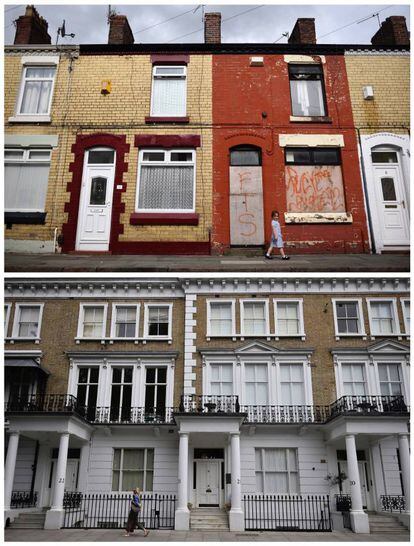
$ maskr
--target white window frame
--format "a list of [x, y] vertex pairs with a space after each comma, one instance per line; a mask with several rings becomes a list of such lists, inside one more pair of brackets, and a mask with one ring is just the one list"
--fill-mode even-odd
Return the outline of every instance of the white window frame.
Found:
[[[150, 115], [153, 117], [160, 117], [164, 118], [171, 117], [186, 117], [187, 113], [187, 89], [188, 85], [187, 72], [187, 65], [153, 65], [152, 71], [151, 86], [151, 94]], [[185, 86], [184, 105], [185, 113], [176, 114], [168, 116], [154, 112], [154, 84], [156, 77], [161, 78], [169, 79], [170, 78], [175, 78], [178, 76], [169, 75], [157, 76], [157, 69], [160, 68], [183, 68], [183, 77], [179, 79], [184, 79], [186, 84]]]
[[[48, 56], [44, 55], [36, 56], [30, 56], [26, 55], [21, 58], [22, 70], [20, 85], [15, 108], [15, 116], [9, 118], [8, 122], [51, 122], [51, 107], [53, 99], [57, 75], [59, 60], [59, 56]], [[55, 71], [52, 83], [47, 113], [38, 114], [34, 113], [20, 113], [26, 82], [26, 72], [28, 68], [39, 67], [54, 67]]]
[[[362, 298], [332, 298], [333, 314], [334, 318], [335, 338], [337, 341], [342, 337], [361, 337], [366, 339], [367, 333], [366, 335], [365, 326], [364, 315], [363, 311]], [[360, 330], [360, 333], [340, 333], [338, 329], [338, 321], [336, 304], [342, 302], [352, 302], [357, 304], [358, 318], [358, 326]]]
[[124, 489], [120, 489], [116, 490], [112, 489], [114, 466], [114, 454], [117, 449], [121, 451], [120, 461], [119, 478], [119, 483], [123, 486], [123, 474], [124, 470], [123, 468], [124, 450], [143, 450], [144, 452], [143, 485], [143, 489], [145, 493], [151, 492], [144, 489], [146, 484], [147, 470], [147, 450], [150, 449], [154, 451], [152, 474], [153, 472], [153, 488], [154, 486], [155, 462], [155, 447], [140, 447], [132, 446], [134, 447], [124, 446], [113, 446], [112, 451], [111, 481], [111, 492], [123, 492], [128, 491]]
[[[266, 472], [271, 473], [282, 473], [282, 472], [287, 474], [288, 492], [284, 492], [283, 494], [292, 495], [300, 495], [300, 475], [299, 466], [298, 447], [292, 447], [267, 446], [265, 447], [255, 447], [255, 452], [260, 449], [261, 453], [261, 457], [262, 469], [257, 471], [256, 466], [256, 452], [255, 455], [255, 489], [257, 486], [256, 473], [262, 473], [262, 482], [264, 487], [264, 491], [260, 492], [256, 490], [256, 493], [261, 494], [268, 494], [273, 492], [271, 491], [267, 491], [265, 486], [266, 482]], [[266, 470], [265, 465], [265, 459], [264, 452], [270, 449], [283, 449], [286, 453], [287, 471], [276, 471]], [[296, 466], [296, 471], [291, 471], [289, 467], [289, 457], [288, 450], [291, 450], [295, 452]], [[290, 475], [293, 473], [297, 475], [297, 482], [298, 490], [293, 493], [291, 486], [291, 480]]]
[[[401, 334], [399, 318], [397, 307], [397, 298], [386, 298], [377, 297], [373, 298], [366, 298], [367, 303], [369, 323], [370, 331], [370, 335], [371, 339], [375, 339], [377, 337], [401, 337]], [[395, 328], [395, 332], [391, 333], [375, 333], [373, 330], [373, 320], [371, 304], [377, 302], [381, 303], [390, 302], [391, 306]]]
[[[9, 146], [5, 146], [4, 151], [4, 165], [11, 164], [24, 166], [28, 166], [32, 164], [44, 164], [49, 166], [48, 180], [50, 173], [52, 147], [31, 146], [27, 147]], [[12, 212], [45, 212], [45, 204], [42, 208], [30, 208], [30, 209], [18, 207], [19, 208], [5, 208], [5, 211]], [[30, 152], [49, 152], [49, 158], [34, 159], [30, 158]], [[23, 152], [21, 158], [6, 158], [6, 151], [14, 151]], [[46, 187], [46, 193], [48, 188]], [[45, 199], [46, 201], [46, 194]]]
[[[106, 335], [107, 317], [108, 303], [101, 303], [99, 302], [91, 303], [81, 303], [80, 305], [78, 321], [77, 337], [75, 338], [78, 340], [104, 340]], [[84, 323], [85, 309], [93, 307], [103, 307], [104, 311], [103, 316], [102, 329], [101, 336], [93, 337], [84, 337], [83, 335]]]
[[401, 305], [403, 318], [404, 324], [404, 330], [405, 334], [409, 339], [410, 335], [410, 326], [409, 326], [407, 321], [408, 319], [406, 307], [406, 303], [408, 303], [410, 307], [410, 298], [400, 298]]
[[[112, 303], [111, 322], [111, 326], [110, 335], [111, 339], [118, 340], [133, 340], [139, 338], [139, 324], [140, 308], [140, 304], [135, 304], [127, 303], [118, 302]], [[117, 309], [118, 307], [129, 308], [135, 308], [136, 312], [135, 313], [135, 331], [134, 336], [130, 337], [116, 337], [116, 325]]]
[[[155, 340], [165, 340], [172, 341], [172, 313], [173, 303], [168, 303], [161, 302], [157, 303], [144, 303], [144, 339]], [[149, 309], [152, 307], [168, 307], [168, 336], [157, 336], [149, 335]]]
[[[375, 362], [375, 369], [376, 377], [378, 381], [378, 392], [382, 397], [381, 388], [381, 382], [379, 371], [379, 367], [384, 365], [389, 366], [397, 366], [398, 370], [398, 374], [400, 379], [399, 383], [401, 388], [401, 395], [405, 398], [406, 391], [404, 383], [404, 376], [401, 361], [397, 361], [393, 359], [388, 359], [384, 358]], [[386, 383], [388, 384], [393, 383], [397, 383], [393, 381], [388, 381]], [[386, 396], [398, 396], [396, 395], [383, 395]]]
[[205, 394], [212, 395], [211, 382], [212, 384], [212, 377], [211, 366], [232, 366], [232, 384], [233, 390], [232, 395], [239, 394], [236, 391], [236, 382], [234, 361], [224, 359], [222, 360], [214, 360], [207, 363], [205, 372], [203, 372], [203, 385], [205, 385]]
[[[209, 299], [206, 301], [207, 309], [207, 338], [214, 337], [214, 338], [219, 337], [232, 337], [236, 336], [236, 300], [232, 299], [226, 299], [216, 298], [214, 299]], [[229, 335], [212, 334], [211, 329], [211, 304], [215, 303], [222, 304], [231, 304], [232, 333]]]
[[[172, 149], [160, 148], [146, 148], [140, 149], [138, 156], [137, 186], [135, 208], [136, 212], [145, 213], [195, 213], [196, 193], [196, 148], [181, 148], [177, 147]], [[145, 208], [139, 208], [139, 199], [141, 184], [141, 173], [142, 167], [147, 165], [158, 166], [176, 166], [191, 165], [193, 168], [193, 200], [191, 209], [165, 209], [157, 208], [153, 209]], [[144, 161], [143, 158], [144, 153], [150, 153], [148, 152], [160, 153], [164, 153], [164, 161]], [[184, 162], [182, 161], [171, 161], [171, 153], [192, 153], [192, 160]]]
[[366, 395], [370, 395], [379, 389], [378, 387], [373, 385], [373, 379], [370, 372], [369, 362], [365, 356], [352, 355], [348, 356], [338, 357], [335, 360], [335, 377], [337, 396], [338, 399], [344, 396], [351, 396], [349, 395], [345, 395], [344, 388], [344, 384], [342, 370], [342, 365], [358, 365], [356, 364], [363, 365]]
[[[249, 337], [253, 338], [262, 337], [270, 337], [269, 308], [269, 299], [253, 298], [248, 299], [239, 299], [240, 309], [240, 332], [242, 337]], [[244, 326], [245, 311], [244, 306], [245, 303], [264, 303], [265, 313], [265, 333], [261, 334], [246, 334]]]
[[9, 324], [11, 312], [12, 304], [10, 303], [4, 303], [4, 308], [5, 306], [4, 313], [4, 336], [6, 340], [8, 336], [9, 327]]
[[[274, 318], [275, 326], [275, 335], [278, 337], [300, 337], [303, 341], [306, 337], [304, 323], [303, 304], [303, 298], [283, 298], [285, 299], [278, 298], [280, 299], [273, 299]], [[278, 326], [278, 312], [277, 307], [278, 303], [296, 303], [298, 309], [299, 331], [297, 334], [284, 334], [280, 333]]]
[[[272, 405], [272, 397], [273, 385], [271, 384], [272, 380], [270, 363], [267, 359], [263, 359], [257, 358], [253, 360], [247, 359], [242, 362], [241, 392], [242, 393], [241, 400], [242, 405], [253, 406], [267, 406]], [[266, 366], [267, 374], [267, 404], [262, 404], [253, 403], [247, 399], [246, 380], [246, 366]], [[257, 384], [256, 380], [254, 383]]]
[[[23, 302], [19, 303], [16, 303], [13, 325], [12, 334], [12, 338], [19, 340], [23, 340], [34, 341], [38, 343], [40, 341], [40, 337], [44, 304], [45, 303], [31, 302]], [[21, 313], [21, 307], [39, 307], [39, 313], [37, 335], [33, 337], [29, 337], [25, 336], [23, 337], [19, 336], [19, 328]]]

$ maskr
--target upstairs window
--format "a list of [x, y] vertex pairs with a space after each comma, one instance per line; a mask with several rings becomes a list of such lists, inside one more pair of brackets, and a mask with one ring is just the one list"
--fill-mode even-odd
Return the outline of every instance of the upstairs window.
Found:
[[245, 403], [248, 405], [268, 405], [268, 368], [267, 364], [260, 364], [246, 363], [244, 367], [245, 385]]
[[279, 336], [295, 336], [304, 335], [303, 313], [302, 306], [302, 301], [286, 301], [282, 300], [278, 301], [274, 300], [276, 333]]
[[207, 329], [207, 336], [232, 336], [234, 333], [234, 303], [230, 301], [210, 301], [208, 304], [208, 309], [209, 319]]
[[325, 101], [323, 79], [323, 71], [321, 65], [294, 65], [290, 64], [289, 68], [290, 90], [291, 94], [292, 112], [293, 116], [310, 117], [318, 117], [326, 115]]
[[405, 333], [407, 336], [410, 335], [410, 300], [406, 299], [402, 299], [401, 302], [403, 313], [403, 314]]
[[365, 335], [365, 331], [364, 327], [363, 318], [362, 304], [361, 300], [333, 300], [334, 309], [335, 331], [336, 336], [348, 336]]
[[144, 337], [153, 338], [167, 338], [171, 337], [171, 321], [172, 305], [159, 305], [147, 304], [145, 308], [145, 330]]
[[13, 329], [13, 337], [27, 339], [38, 339], [40, 336], [41, 319], [43, 307], [42, 305], [21, 304], [17, 304], [15, 314]]
[[395, 300], [368, 300], [368, 305], [371, 328], [371, 336], [392, 335], [400, 335], [399, 326], [397, 323], [397, 316]]
[[112, 314], [112, 328], [111, 337], [118, 338], [134, 338], [138, 337], [138, 318], [139, 306], [135, 305], [113, 305]]
[[233, 365], [229, 363], [230, 364], [211, 364], [210, 369], [211, 378], [210, 385], [211, 395], [233, 395]]
[[24, 66], [23, 73], [22, 84], [18, 107], [18, 114], [25, 115], [46, 115], [50, 113], [52, 94], [56, 70], [56, 66]]
[[305, 404], [304, 376], [303, 371], [303, 364], [280, 364], [280, 377], [281, 399], [281, 405], [298, 405]]
[[187, 66], [153, 66], [153, 72], [152, 93], [151, 116], [158, 117], [186, 117], [186, 78]]
[[242, 335], [247, 336], [263, 336], [267, 335], [269, 330], [268, 321], [268, 301], [242, 301], [241, 304], [242, 326]]
[[380, 385], [380, 389], [381, 395], [402, 395], [402, 381], [400, 371], [400, 367], [398, 364], [378, 363], [378, 370]]
[[105, 337], [106, 315], [107, 311], [107, 306], [105, 305], [81, 304], [80, 317], [78, 328], [78, 337], [83, 338], [101, 339], [101, 338]]
[[344, 395], [350, 395], [354, 396], [361, 395], [361, 396], [366, 395], [365, 365], [362, 363], [351, 363], [353, 364], [343, 363], [342, 366], [342, 373], [343, 389]]
[[169, 150], [159, 149], [157, 150], [141, 150], [139, 156], [137, 207], [138, 212], [193, 212], [195, 207], [195, 151], [191, 149], [175, 149]]

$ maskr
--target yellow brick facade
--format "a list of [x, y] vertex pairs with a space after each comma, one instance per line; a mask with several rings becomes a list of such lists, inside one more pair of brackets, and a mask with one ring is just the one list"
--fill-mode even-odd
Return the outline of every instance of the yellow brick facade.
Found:
[[[212, 189], [212, 55], [190, 55], [187, 70], [187, 115], [190, 120], [188, 124], [145, 124], [145, 117], [150, 115], [152, 75], [151, 55], [147, 54], [125, 55], [80, 55], [70, 61], [69, 53], [62, 53], [57, 71], [51, 109], [51, 123], [32, 124], [8, 122], [8, 118], [15, 115], [15, 108], [21, 83], [22, 69], [21, 56], [28, 52], [18, 53], [14, 50], [5, 56], [5, 79], [6, 83], [5, 112], [5, 134], [34, 135], [58, 135], [59, 141], [58, 146], [52, 153], [45, 209], [46, 214], [46, 225], [14, 225], [5, 231], [7, 239], [52, 240], [56, 227], [59, 234], [69, 215], [64, 210], [65, 204], [71, 199], [66, 185], [72, 181], [72, 173], [68, 170], [75, 157], [71, 149], [78, 135], [105, 133], [125, 136], [130, 149], [124, 160], [129, 165], [122, 181], [127, 184], [127, 191], [121, 195], [126, 210], [119, 221], [124, 224], [124, 233], [120, 236], [119, 241], [178, 242], [208, 242], [211, 227]], [[196, 149], [196, 170], [195, 211], [199, 216], [198, 226], [134, 226], [129, 223], [130, 216], [135, 210], [138, 161], [138, 148], [134, 146], [134, 136], [147, 134], [168, 135], [200, 135], [201, 147]], [[102, 80], [111, 80], [111, 93], [107, 95], [101, 94]]]

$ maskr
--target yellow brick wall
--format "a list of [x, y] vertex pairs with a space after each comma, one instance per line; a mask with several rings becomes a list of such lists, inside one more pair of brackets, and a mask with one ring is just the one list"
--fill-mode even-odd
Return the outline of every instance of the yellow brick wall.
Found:
[[[378, 127], [383, 126], [380, 130], [385, 131], [387, 126], [399, 125], [408, 127], [410, 122], [410, 57], [398, 55], [346, 55], [345, 57], [354, 121], [357, 127], [369, 125], [374, 126], [372, 130], [365, 130], [364, 133], [378, 132]], [[363, 100], [363, 88], [366, 84], [374, 87], [374, 100]], [[402, 133], [407, 132], [402, 129], [397, 130], [393, 128], [393, 132]]]
[[[128, 190], [121, 195], [126, 209], [120, 220], [124, 225], [124, 234], [120, 236], [120, 241], [208, 241], [211, 226], [212, 192], [212, 130], [208, 126], [212, 120], [212, 55], [191, 55], [187, 70], [187, 113], [191, 122], [187, 125], [145, 125], [145, 117], [150, 115], [152, 68], [150, 55], [117, 56], [107, 55], [81, 56], [72, 62], [72, 71], [68, 70], [69, 60], [62, 57], [58, 68], [52, 105], [52, 122], [45, 124], [27, 124], [21, 125], [7, 121], [14, 113], [16, 98], [20, 88], [21, 66], [20, 56], [8, 54], [5, 58], [5, 75], [6, 89], [5, 108], [6, 134], [58, 134], [60, 143], [52, 156], [45, 210], [47, 214], [45, 226], [15, 225], [6, 231], [6, 237], [14, 239], [52, 239], [55, 226], [59, 231], [68, 218], [63, 208], [70, 196], [66, 191], [66, 185], [73, 179], [68, 167], [75, 157], [70, 150], [78, 134], [107, 133], [126, 135], [130, 150], [124, 159], [129, 165], [128, 172], [123, 175]], [[129, 221], [130, 214], [135, 211], [138, 150], [134, 145], [135, 134], [196, 134], [201, 136], [201, 148], [197, 148], [196, 177], [196, 211], [199, 215], [199, 226], [130, 226]], [[111, 94], [101, 95], [101, 80], [111, 80]]]

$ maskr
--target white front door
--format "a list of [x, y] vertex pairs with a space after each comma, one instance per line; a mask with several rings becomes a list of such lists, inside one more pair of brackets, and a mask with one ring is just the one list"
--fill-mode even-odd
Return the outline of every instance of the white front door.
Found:
[[196, 460], [197, 484], [197, 501], [199, 506], [203, 505], [220, 506], [220, 468], [221, 460]]
[[109, 247], [114, 181], [114, 165], [100, 166], [95, 166], [87, 165], [85, 168], [82, 182], [78, 221], [76, 250], [89, 251], [106, 251]]
[[[364, 508], [370, 509], [369, 494], [370, 487], [367, 483], [367, 465], [366, 461], [358, 461], [358, 466], [361, 488], [362, 504]], [[342, 493], [345, 494], [350, 495], [350, 488], [349, 478], [348, 478], [342, 482]], [[348, 477], [348, 469], [346, 461], [340, 461], [339, 463], [341, 472], [344, 472]]]
[[409, 245], [409, 224], [408, 205], [403, 186], [398, 165], [390, 166], [374, 166], [374, 177], [375, 191], [377, 199], [377, 206], [380, 223], [379, 223], [384, 246], [394, 246]]
[[[65, 480], [65, 491], [73, 492], [77, 490], [77, 483], [78, 473], [79, 459], [68, 459], [67, 462]], [[55, 459], [51, 461], [51, 472], [50, 487], [46, 488], [43, 505], [45, 506], [49, 506], [52, 504], [53, 500], [54, 489], [56, 477], [57, 460]]]

